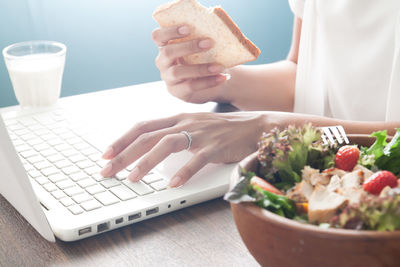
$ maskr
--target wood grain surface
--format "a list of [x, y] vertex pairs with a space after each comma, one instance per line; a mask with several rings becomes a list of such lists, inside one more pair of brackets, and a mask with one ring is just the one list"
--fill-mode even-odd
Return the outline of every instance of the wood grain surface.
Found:
[[256, 262], [249, 253], [241, 240], [234, 223], [228, 203], [221, 199], [217, 199], [144, 221], [86, 239], [74, 242], [65, 242], [58, 240], [55, 244], [48, 242], [41, 237], [9, 203], [0, 194], [0, 266], [141, 266], [257, 266]]

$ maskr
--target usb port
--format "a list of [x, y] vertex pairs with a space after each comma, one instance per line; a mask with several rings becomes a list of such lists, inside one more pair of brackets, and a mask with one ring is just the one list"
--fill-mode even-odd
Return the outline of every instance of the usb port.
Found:
[[183, 200], [179, 203], [182, 205], [186, 203], [186, 200]]
[[141, 213], [138, 213], [128, 216], [128, 221], [134, 220], [140, 218], [141, 217]]
[[117, 224], [119, 224], [123, 222], [123, 218], [122, 217], [115, 220], [116, 225]]
[[90, 233], [91, 231], [91, 227], [85, 227], [87, 228], [80, 229], [79, 232], [79, 236], [83, 235], [84, 234]]
[[109, 224], [107, 221], [106, 223], [102, 223], [97, 226], [97, 230], [98, 234], [100, 232], [102, 232], [109, 229]]
[[157, 207], [152, 209], [146, 210], [146, 216], [147, 216], [157, 213], [159, 210], [159, 208]]

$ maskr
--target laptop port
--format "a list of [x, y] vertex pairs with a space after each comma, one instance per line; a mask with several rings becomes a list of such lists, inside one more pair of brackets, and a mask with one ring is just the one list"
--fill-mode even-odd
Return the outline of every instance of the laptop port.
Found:
[[91, 231], [91, 227], [85, 227], [87, 228], [80, 229], [79, 232], [79, 236], [83, 235], [84, 234], [90, 233]]
[[146, 210], [146, 216], [147, 216], [157, 213], [159, 210], [159, 208], [157, 207], [152, 209]]
[[128, 221], [134, 220], [140, 218], [141, 217], [141, 213], [140, 212], [129, 216], [128, 217]]
[[98, 233], [101, 232], [105, 231], [109, 229], [109, 224], [111, 223], [107, 222], [106, 223], [102, 223], [98, 225], [97, 226], [97, 231]]
[[186, 200], [183, 200], [179, 203], [182, 205], [186, 203]]
[[123, 218], [119, 218], [115, 220], [115, 224], [119, 224], [123, 222]]

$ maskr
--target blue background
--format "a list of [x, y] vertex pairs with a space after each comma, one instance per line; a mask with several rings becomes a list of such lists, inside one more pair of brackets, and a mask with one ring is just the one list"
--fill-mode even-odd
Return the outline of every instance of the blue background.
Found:
[[[62, 89], [62, 96], [66, 96], [147, 82], [160, 80], [159, 72], [153, 63], [158, 51], [151, 38], [151, 32], [157, 25], [151, 16], [155, 7], [169, 0], [55, 0], [0, 0], [0, 45], [1, 49], [13, 43], [30, 40], [52, 40], [64, 43], [67, 47], [67, 56]], [[249, 64], [256, 64], [272, 62], [285, 58], [290, 46], [293, 18], [286, 0], [199, 0], [206, 6], [220, 5], [226, 10], [241, 29], [262, 51], [258, 60]], [[0, 59], [0, 107], [17, 104], [3, 59]]]

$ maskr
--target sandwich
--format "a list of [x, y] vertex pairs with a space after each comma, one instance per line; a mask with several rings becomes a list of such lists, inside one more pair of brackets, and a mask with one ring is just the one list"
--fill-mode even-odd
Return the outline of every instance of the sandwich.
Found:
[[218, 63], [228, 68], [251, 61], [256, 60], [260, 53], [259, 48], [247, 38], [244, 35], [239, 28], [226, 12], [219, 6], [211, 8], [206, 8], [195, 0], [178, 0], [164, 4], [158, 7], [153, 14], [153, 17], [161, 27], [167, 27], [181, 25], [188, 25], [191, 30], [190, 35], [180, 39], [170, 41], [170, 43], [182, 42], [194, 39], [209, 38], [214, 41], [214, 46], [209, 50], [187, 56], [183, 58], [186, 63], [191, 64]]

